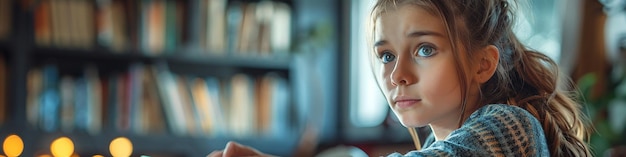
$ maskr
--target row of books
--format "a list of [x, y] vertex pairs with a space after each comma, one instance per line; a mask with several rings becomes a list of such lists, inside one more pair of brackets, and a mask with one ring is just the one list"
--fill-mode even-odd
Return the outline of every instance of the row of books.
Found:
[[1, 1], [0, 2], [0, 39], [7, 39], [10, 34], [12, 26], [12, 0], [3, 0]]
[[79, 76], [61, 75], [56, 65], [50, 64], [30, 70], [28, 74], [27, 103], [27, 119], [29, 123], [45, 131], [63, 131], [67, 132], [84, 131], [93, 134], [98, 134], [107, 126], [121, 132], [130, 132], [140, 134], [160, 134], [169, 132], [181, 136], [228, 136], [237, 137], [260, 136], [278, 136], [289, 131], [290, 86], [288, 82], [282, 77], [274, 73], [268, 73], [259, 77], [242, 74], [236, 74], [231, 78], [221, 79], [215, 76], [185, 76], [172, 73], [165, 64], [145, 65], [137, 63], [130, 66], [128, 71], [115, 74], [99, 75], [98, 69], [93, 66], [87, 66]]
[[6, 61], [5, 60], [1, 52], [0, 55], [0, 126], [6, 121], [7, 117], [7, 93], [8, 77]]
[[234, 1], [227, 6], [227, 0], [143, 0], [137, 1], [115, 0], [40, 0], [34, 10], [34, 37], [37, 45], [76, 48], [92, 48], [96, 45], [109, 48], [115, 52], [129, 52], [127, 50], [136, 50], [151, 55], [159, 55], [186, 50], [191, 53], [208, 53], [220, 55], [230, 52], [246, 55], [284, 54], [289, 50], [291, 43], [291, 9], [286, 3], [270, 1], [252, 2], [242, 2]]

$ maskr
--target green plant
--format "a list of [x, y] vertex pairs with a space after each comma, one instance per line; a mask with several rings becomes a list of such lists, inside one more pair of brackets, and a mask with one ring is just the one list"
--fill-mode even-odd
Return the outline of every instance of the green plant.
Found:
[[591, 73], [587, 74], [580, 78], [578, 82], [578, 86], [581, 91], [580, 96], [589, 117], [594, 128], [590, 138], [590, 144], [593, 150], [595, 156], [602, 156], [608, 149], [626, 144], [626, 85], [625, 76], [623, 70], [617, 70], [612, 73], [613, 77], [607, 78], [607, 89], [602, 96], [593, 97], [592, 88], [600, 81], [606, 81], [604, 80], [598, 80], [597, 74]]

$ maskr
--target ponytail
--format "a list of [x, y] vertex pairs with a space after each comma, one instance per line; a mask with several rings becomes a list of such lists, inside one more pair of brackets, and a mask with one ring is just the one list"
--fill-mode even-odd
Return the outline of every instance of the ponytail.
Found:
[[565, 89], [559, 87], [561, 82], [572, 82], [559, 79], [558, 73], [555, 62], [545, 55], [534, 51], [517, 51], [519, 58], [514, 64], [512, 75], [517, 75], [511, 82], [515, 89], [522, 89], [513, 93], [507, 103], [526, 109], [541, 122], [549, 148], [551, 151], [551, 156], [591, 156], [588, 146], [584, 140], [589, 138], [588, 122], [587, 118], [582, 114], [580, 105], [572, 99], [573, 93], [568, 94]]
[[447, 6], [438, 8], [452, 10], [454, 16], [443, 18], [449, 20], [462, 20], [461, 24], [447, 26], [457, 31], [450, 34], [461, 34], [453, 40], [460, 40], [466, 47], [467, 52], [471, 53], [487, 45], [494, 45], [500, 50], [500, 56], [498, 66], [495, 74], [486, 83], [482, 84], [480, 90], [481, 96], [479, 104], [504, 103], [520, 107], [528, 111], [541, 122], [551, 156], [591, 156], [590, 149], [585, 140], [589, 138], [589, 124], [588, 119], [582, 112], [581, 105], [574, 100], [575, 92], [570, 79], [559, 75], [558, 66], [551, 58], [539, 52], [528, 49], [517, 38], [512, 29], [513, 21], [515, 21], [514, 11], [518, 6], [513, 0], [467, 0], [462, 4], [454, 0], [446, 1]]

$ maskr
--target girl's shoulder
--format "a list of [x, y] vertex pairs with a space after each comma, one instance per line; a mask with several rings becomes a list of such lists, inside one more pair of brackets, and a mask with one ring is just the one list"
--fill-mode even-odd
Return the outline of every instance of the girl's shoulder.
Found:
[[457, 141], [469, 145], [473, 145], [477, 149], [482, 150], [491, 155], [498, 154], [506, 156], [524, 154], [521, 156], [541, 156], [548, 155], [547, 144], [541, 123], [530, 113], [525, 109], [515, 106], [503, 104], [490, 104], [482, 107], [475, 111], [465, 122], [460, 128], [452, 132], [446, 141]]
[[545, 143], [545, 135], [541, 123], [530, 113], [526, 110], [517, 106], [502, 104], [490, 104], [484, 106], [473, 112], [460, 128], [452, 132], [451, 137], [455, 132], [460, 133], [468, 133], [477, 137], [492, 137], [501, 141], [498, 142], [507, 142], [504, 140], [512, 140], [516, 142], [534, 142]]
[[464, 124], [471, 124], [481, 120], [490, 119], [497, 119], [508, 124], [517, 122], [515, 120], [523, 121], [527, 121], [531, 124], [535, 124], [540, 127], [541, 125], [537, 119], [530, 113], [526, 110], [517, 106], [510, 105], [504, 104], [488, 104], [478, 109], [471, 114]]
[[[446, 139], [434, 142], [429, 146], [419, 151], [408, 152], [405, 156], [549, 156], [546, 139], [540, 122], [526, 110], [515, 106], [500, 104], [491, 104], [480, 108], [470, 115], [470, 116], [460, 128], [452, 132]], [[398, 153], [394, 155], [400, 156]]]

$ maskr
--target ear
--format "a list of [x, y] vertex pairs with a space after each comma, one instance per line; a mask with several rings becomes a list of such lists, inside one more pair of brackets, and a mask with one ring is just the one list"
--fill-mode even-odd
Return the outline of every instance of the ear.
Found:
[[487, 82], [494, 74], [497, 68], [499, 60], [499, 52], [498, 48], [493, 45], [489, 45], [484, 48], [483, 48], [479, 54], [477, 59], [478, 67], [476, 74], [474, 78], [477, 82], [481, 84]]

